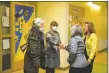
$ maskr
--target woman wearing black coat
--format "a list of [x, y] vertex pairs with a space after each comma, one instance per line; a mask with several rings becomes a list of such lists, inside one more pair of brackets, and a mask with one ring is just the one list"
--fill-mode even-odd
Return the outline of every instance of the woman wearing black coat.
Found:
[[43, 20], [39, 19], [41, 18], [36, 18], [34, 21], [31, 31], [30, 31], [27, 43], [27, 49], [24, 59], [24, 73], [38, 73], [39, 68], [40, 66], [40, 64], [41, 60], [40, 62], [41, 53], [44, 49], [44, 42], [43, 27]]

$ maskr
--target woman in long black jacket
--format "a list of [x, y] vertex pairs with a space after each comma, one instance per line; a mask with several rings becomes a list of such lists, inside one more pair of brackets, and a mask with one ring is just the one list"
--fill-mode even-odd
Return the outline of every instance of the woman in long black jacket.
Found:
[[[40, 61], [41, 53], [44, 49], [44, 36], [42, 31], [40, 31], [44, 28], [41, 27], [42, 23], [42, 20], [39, 18], [37, 18], [34, 22], [34, 23], [30, 32], [29, 35], [27, 44], [28, 46], [27, 45], [27, 49], [24, 59], [24, 73], [38, 73], [38, 70], [40, 66]], [[39, 24], [40, 22], [40, 26]]]

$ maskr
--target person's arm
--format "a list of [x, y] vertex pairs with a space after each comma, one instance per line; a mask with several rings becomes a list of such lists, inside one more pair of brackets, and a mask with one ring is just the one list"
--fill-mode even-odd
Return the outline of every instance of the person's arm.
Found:
[[61, 41], [60, 34], [58, 32], [59, 38], [59, 42], [58, 42], [60, 45]]
[[67, 49], [66, 49], [69, 53], [69, 60], [72, 62], [75, 60], [77, 51], [77, 43], [76, 39], [72, 38], [68, 46], [67, 45]]
[[37, 64], [38, 58], [39, 60], [38, 56], [40, 55], [40, 49], [41, 51], [40, 46], [39, 42], [40, 44], [40, 42], [37, 38], [37, 34], [33, 34], [36, 32], [32, 32], [29, 36], [28, 42], [28, 46], [29, 50], [28, 48], [29, 52], [29, 55], [31, 58], [35, 67]]
[[58, 37], [59, 35], [59, 39], [57, 43], [58, 45], [59, 43], [58, 48], [58, 49], [62, 49], [66, 47], [64, 45], [61, 41], [60, 35], [57, 31]]
[[90, 55], [89, 56], [89, 60], [92, 60], [93, 59], [96, 52], [97, 46], [97, 39], [98, 41], [96, 34], [92, 34], [91, 39], [91, 44], [90, 42], [91, 46], [91, 50], [92, 48]]

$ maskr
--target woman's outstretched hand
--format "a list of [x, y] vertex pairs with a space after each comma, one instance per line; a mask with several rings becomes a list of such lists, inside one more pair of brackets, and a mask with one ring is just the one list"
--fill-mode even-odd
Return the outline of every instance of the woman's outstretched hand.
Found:
[[64, 44], [60, 43], [59, 45], [59, 49], [64, 49], [65, 48]]

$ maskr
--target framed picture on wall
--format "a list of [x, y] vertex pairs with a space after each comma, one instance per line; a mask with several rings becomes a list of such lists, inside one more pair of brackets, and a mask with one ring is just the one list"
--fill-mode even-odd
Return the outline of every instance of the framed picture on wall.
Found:
[[9, 49], [10, 47], [10, 41], [7, 37], [7, 39], [3, 39], [3, 49], [6, 50], [4, 49]]
[[9, 27], [9, 16], [2, 16], [2, 27]]

